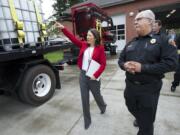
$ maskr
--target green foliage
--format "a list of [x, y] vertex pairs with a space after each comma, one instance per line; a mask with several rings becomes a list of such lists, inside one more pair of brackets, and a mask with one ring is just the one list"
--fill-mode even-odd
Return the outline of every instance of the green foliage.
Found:
[[53, 21], [49, 21], [46, 26], [47, 26], [47, 29], [48, 37], [56, 37], [54, 36], [59, 34], [59, 30], [54, 27], [54, 22]]
[[49, 60], [49, 62], [53, 63], [57, 63], [62, 60], [63, 60], [63, 56], [64, 58], [63, 53], [64, 55], [63, 51], [60, 50], [60, 51], [53, 52], [45, 54], [44, 57], [45, 59]]

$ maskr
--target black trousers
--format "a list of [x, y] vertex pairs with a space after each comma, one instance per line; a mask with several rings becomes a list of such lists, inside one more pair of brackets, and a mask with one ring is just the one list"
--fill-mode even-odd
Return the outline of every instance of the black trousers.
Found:
[[137, 121], [139, 126], [139, 130], [137, 135], [153, 135], [154, 130], [153, 123], [154, 123], [156, 114], [157, 108], [160, 92], [160, 90], [162, 86], [162, 81], [159, 81], [147, 84], [142, 85], [140, 84], [135, 84], [127, 80], [126, 81], [126, 86], [124, 94], [126, 105], [131, 114], [135, 117]]
[[176, 87], [177, 86], [180, 84], [180, 58], [179, 61], [178, 67], [175, 72], [174, 77], [174, 81], [172, 82], [172, 86]]
[[91, 123], [90, 109], [89, 96], [89, 91], [91, 91], [93, 96], [94, 96], [94, 98], [100, 110], [105, 110], [103, 109], [107, 106], [106, 105], [101, 94], [100, 90], [100, 86], [101, 82], [99, 81], [94, 80], [90, 80], [90, 78], [85, 75], [85, 71], [82, 70], [80, 74], [80, 78], [79, 78], [81, 94], [82, 104], [84, 119], [84, 121], [85, 125]]

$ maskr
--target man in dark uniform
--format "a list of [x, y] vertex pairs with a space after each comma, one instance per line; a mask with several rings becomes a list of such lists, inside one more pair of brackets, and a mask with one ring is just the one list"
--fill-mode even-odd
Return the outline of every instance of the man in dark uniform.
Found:
[[153, 25], [153, 30], [154, 34], [156, 34], [160, 36], [162, 38], [167, 38], [167, 35], [164, 29], [163, 29], [161, 20], [155, 20], [154, 24]]
[[164, 73], [175, 70], [177, 63], [177, 51], [176, 47], [168, 44], [168, 40], [162, 38], [158, 35], [152, 33], [152, 29], [155, 18], [154, 13], [150, 10], [146, 10], [137, 14], [134, 24], [138, 37], [134, 38], [132, 41], [127, 44], [121, 53], [119, 59], [118, 63], [121, 69], [126, 70], [126, 87], [124, 93], [126, 104], [128, 109], [131, 113], [136, 119], [138, 123], [139, 127], [138, 135], [153, 135], [153, 131], [154, 129], [153, 125], [155, 118], [156, 110], [158, 102], [161, 86], [162, 88], [162, 78], [164, 77]]
[[176, 88], [180, 83], [180, 36], [179, 34], [176, 38], [175, 43], [178, 49], [178, 54], [179, 58], [178, 67], [175, 72], [174, 77], [174, 79], [172, 83], [171, 90], [173, 92], [175, 92]]

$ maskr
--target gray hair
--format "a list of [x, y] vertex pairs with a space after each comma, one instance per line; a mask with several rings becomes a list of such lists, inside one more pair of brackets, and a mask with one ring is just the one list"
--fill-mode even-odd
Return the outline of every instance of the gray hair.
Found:
[[145, 18], [149, 19], [152, 25], [152, 27], [155, 21], [155, 14], [151, 11], [153, 10], [144, 10], [140, 12], [136, 15], [135, 19], [141, 18]]

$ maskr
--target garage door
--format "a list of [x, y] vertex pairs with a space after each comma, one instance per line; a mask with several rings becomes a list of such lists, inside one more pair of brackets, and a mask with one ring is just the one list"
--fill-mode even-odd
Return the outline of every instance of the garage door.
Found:
[[126, 18], [124, 14], [122, 14], [120, 15], [112, 16], [113, 21], [114, 25], [114, 27], [112, 31], [112, 32], [116, 34], [117, 38], [117, 40], [115, 44], [117, 45], [117, 52], [121, 51], [124, 47], [126, 43], [126, 35], [125, 31], [126, 33], [125, 27], [126, 29], [125, 23], [126, 25]]

